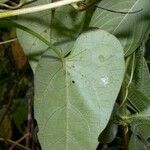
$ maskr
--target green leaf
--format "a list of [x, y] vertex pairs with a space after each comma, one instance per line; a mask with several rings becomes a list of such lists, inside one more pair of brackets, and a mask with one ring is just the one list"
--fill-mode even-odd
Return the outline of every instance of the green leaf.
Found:
[[139, 128], [138, 126], [136, 126], [136, 128], [137, 130], [142, 130], [140, 131], [136, 131], [134, 134], [133, 133], [130, 139], [129, 146], [129, 150], [149, 150], [150, 148], [150, 141], [148, 140], [150, 137], [149, 137], [146, 139], [143, 138], [144, 131], [145, 132], [147, 132], [150, 136], [149, 128], [150, 124], [146, 125], [144, 125], [143, 128], [141, 126], [140, 128], [141, 128], [143, 129], [137, 129], [138, 128]]
[[143, 92], [145, 96], [150, 97], [150, 75], [149, 71], [145, 58], [144, 59], [145, 47], [143, 46], [141, 46], [137, 52], [136, 57], [136, 63], [134, 77], [134, 81], [133, 81], [135, 85], [139, 90]]
[[150, 149], [150, 129], [149, 131], [150, 123], [150, 106], [149, 108], [137, 114], [133, 115], [132, 114], [131, 121], [132, 121], [131, 124], [132, 135], [130, 140], [129, 147], [132, 150], [146, 150]]
[[127, 98], [129, 101], [134, 107], [134, 109], [135, 107], [137, 111], [141, 111], [145, 109], [150, 106], [150, 98], [145, 95], [144, 94], [143, 92], [138, 89], [132, 84], [131, 84], [129, 88], [128, 96]]
[[[63, 6], [52, 11], [52, 10], [30, 14], [19, 16], [17, 22], [20, 24], [30, 28], [33, 31], [38, 33], [50, 42], [54, 43], [59, 48], [62, 53], [63, 56], [67, 53], [65, 49], [70, 50], [74, 42], [78, 35], [81, 31], [85, 12], [78, 12], [73, 8], [70, 6]], [[22, 47], [26, 54], [28, 55], [31, 66], [34, 72], [37, 65], [38, 61], [42, 54], [44, 52], [49, 48], [48, 46], [38, 39], [33, 35], [29, 34], [26, 32], [19, 29], [17, 29], [17, 36]], [[50, 0], [37, 0], [37, 1], [26, 6], [29, 6], [27, 7], [34, 6], [49, 3], [52, 1]]]
[[104, 10], [97, 8], [91, 20], [90, 26], [95, 27], [97, 27], [103, 30], [105, 30], [113, 34], [118, 37], [123, 46], [125, 54], [125, 57], [129, 55], [137, 49], [142, 42], [147, 36], [149, 30], [150, 24], [150, 1], [148, 0], [103, 0], [97, 5], [105, 8], [117, 11], [123, 11], [128, 12], [128, 11], [132, 12], [140, 10], [142, 10], [137, 13], [129, 14], [130, 13], [124, 14], [115, 13]]
[[118, 112], [118, 107], [120, 107], [116, 104], [118, 103], [116, 103], [113, 109], [113, 112], [112, 112], [110, 120], [105, 128], [101, 133], [102, 134], [100, 134], [98, 139], [100, 143], [107, 144], [105, 143], [110, 143], [115, 139], [118, 129], [118, 125], [113, 122], [114, 119], [116, 115], [117, 110]]
[[137, 111], [141, 111], [145, 109], [150, 106], [150, 76], [149, 72], [148, 67], [145, 60], [144, 55], [145, 50], [143, 46], [142, 46], [137, 50], [136, 55], [135, 64], [135, 68], [134, 77], [131, 86], [129, 88], [128, 98], [127, 98], [134, 108], [136, 108]]
[[39, 131], [38, 136], [43, 150], [75, 150], [79, 149], [86, 150], [91, 150], [96, 149], [98, 142], [98, 136], [106, 126], [108, 122], [123, 79], [125, 66], [124, 65], [123, 50], [120, 43], [113, 35], [101, 30], [95, 30], [80, 35], [76, 41], [70, 53], [67, 57], [65, 57], [63, 62], [55, 55], [49, 51], [43, 54], [36, 69], [35, 76], [35, 100], [34, 104], [35, 108], [35, 117], [38, 123]]

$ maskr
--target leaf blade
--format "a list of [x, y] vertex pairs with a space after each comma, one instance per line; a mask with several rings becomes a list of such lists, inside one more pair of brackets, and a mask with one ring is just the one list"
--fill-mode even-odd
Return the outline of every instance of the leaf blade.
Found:
[[141, 10], [141, 12], [133, 14], [122, 14], [114, 13], [97, 8], [93, 16], [91, 21], [90, 26], [95, 27], [97, 27], [103, 30], [105, 30], [113, 34], [118, 37], [124, 48], [125, 56], [127, 56], [134, 52], [140, 45], [143, 40], [147, 37], [149, 29], [150, 23], [150, 17], [149, 13], [150, 1], [148, 0], [142, 1], [144, 0], [128, 0], [126, 1], [122, 0], [118, 0], [117, 2], [114, 0], [104, 0], [98, 4], [99, 6], [110, 9], [110, 10], [123, 11], [128, 12], [128, 11], [132, 12], [134, 11]]
[[[70, 149], [68, 150], [81, 149], [89, 150], [96, 149], [98, 142], [98, 135], [104, 129], [108, 122], [113, 108], [114, 103], [119, 91], [123, 77], [124, 71], [124, 59], [121, 45], [116, 38], [104, 31], [99, 30], [97, 31], [92, 31], [88, 33], [81, 34], [77, 40], [69, 56], [65, 58], [65, 62], [63, 63], [58, 59], [48, 52], [43, 55], [36, 70], [35, 77], [35, 116], [38, 122], [39, 128], [40, 129], [38, 135], [43, 149]], [[112, 70], [117, 69], [117, 74]], [[109, 64], [113, 62], [113, 67]], [[107, 92], [110, 89], [111, 94]], [[109, 40], [109, 46], [107, 45]], [[50, 68], [50, 70], [46, 69]]]

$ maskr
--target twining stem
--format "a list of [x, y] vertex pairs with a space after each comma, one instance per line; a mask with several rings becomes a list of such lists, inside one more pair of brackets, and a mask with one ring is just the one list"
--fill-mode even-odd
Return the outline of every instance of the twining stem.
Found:
[[17, 4], [14, 2], [12, 2], [10, 1], [11, 4], [14, 4], [12, 6], [4, 3], [0, 3], [0, 7], [1, 6], [5, 8], [12, 9], [16, 9], [22, 6], [26, 1], [27, 0], [20, 0], [19, 4]]
[[[129, 82], [128, 82], [126, 87], [124, 89], [122, 86], [122, 93], [121, 98], [120, 111], [121, 113], [126, 114], [126, 107], [125, 103], [128, 95], [128, 91], [133, 78], [135, 65], [135, 53], [133, 53], [133, 55], [128, 57], [126, 61], [126, 65], [125, 74], [127, 73], [128, 69], [128, 68], [130, 64], [131, 59], [132, 59], [131, 70]], [[122, 130], [124, 141], [124, 148], [125, 150], [129, 150], [129, 146], [128, 146], [129, 144], [129, 142], [128, 135], [129, 137], [128, 132], [128, 125], [127, 127], [128, 123], [128, 120], [123, 119], [122, 116], [119, 115], [121, 119], [122, 119], [124, 124], [122, 126]]]
[[123, 134], [124, 138], [124, 150], [129, 150], [129, 146], [128, 137], [129, 136], [128, 133], [128, 127], [126, 126], [122, 126], [123, 133], [124, 135]]
[[16, 147], [17, 147], [23, 150], [30, 150], [30, 148], [28, 148], [10, 139], [7, 139], [0, 137], [0, 141], [4, 141], [4, 142], [9, 144], [16, 145]]
[[9, 150], [13, 150], [16, 146], [18, 144], [22, 141], [28, 136], [29, 136], [29, 133], [26, 133], [26, 134], [15, 142], [14, 143], [9, 149]]
[[83, 0], [62, 0], [60, 1], [59, 1], [47, 4], [35, 6], [33, 7], [23, 8], [21, 9], [11, 10], [3, 12], [0, 13], [0, 18], [3, 18], [15, 16], [19, 15], [32, 13], [42, 11], [51, 9], [65, 5], [66, 5], [70, 4], [75, 3]]
[[[134, 73], [135, 63], [135, 53], [133, 53], [132, 63], [131, 72], [130, 78], [128, 83], [126, 87], [125, 95], [123, 99], [121, 104], [120, 105], [121, 108], [124, 104], [127, 98], [128, 94], [128, 90], [132, 81]], [[129, 63], [127, 60], [127, 65]], [[126, 67], [126, 71], [127, 73], [127, 69]], [[128, 65], [127, 66], [128, 68]]]
[[45, 38], [38, 33], [30, 29], [29, 28], [15, 22], [8, 20], [3, 20], [1, 21], [0, 22], [0, 26], [15, 27], [27, 32], [28, 33], [34, 36], [40, 40], [47, 45], [49, 49], [53, 50], [63, 63], [63, 60], [64, 62], [63, 57], [59, 50], [54, 46], [52, 46], [54, 45]]

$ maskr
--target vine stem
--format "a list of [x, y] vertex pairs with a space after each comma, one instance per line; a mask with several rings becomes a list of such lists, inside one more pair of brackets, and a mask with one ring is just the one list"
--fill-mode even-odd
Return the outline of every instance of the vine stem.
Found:
[[5, 141], [3, 142], [13, 145], [17, 145], [15, 146], [23, 150], [32, 150], [28, 148], [10, 139], [6, 139], [2, 137], [0, 137], [0, 141]]
[[38, 33], [34, 31], [27, 27], [17, 23], [9, 20], [7, 19], [8, 20], [4, 20], [0, 21], [0, 26], [4, 27], [8, 26], [6, 27], [15, 27], [20, 29], [34, 36], [40, 40], [48, 46], [48, 48], [49, 48], [55, 52], [58, 57], [59, 57], [62, 62], [64, 62], [64, 59], [62, 55], [58, 49], [54, 46], [52, 46], [54, 45], [45, 38]]
[[17, 38], [14, 38], [12, 39], [0, 42], [0, 46], [1, 45], [7, 44], [12, 42], [17, 41]]
[[[124, 104], [126, 100], [128, 95], [128, 89], [129, 89], [131, 83], [132, 82], [133, 76], [134, 75], [134, 68], [135, 68], [135, 53], [134, 52], [132, 57], [132, 67], [131, 67], [131, 75], [130, 75], [130, 78], [128, 83], [126, 87], [126, 92], [125, 92], [125, 95], [122, 101], [122, 103], [120, 104], [120, 109]], [[127, 68], [126, 68], [126, 71], [127, 71]], [[127, 63], [129, 63], [129, 61]], [[129, 65], [129, 64], [128, 65]], [[127, 66], [128, 67], [128, 66]]]
[[25, 135], [16, 141], [14, 141], [14, 143], [9, 149], [9, 150], [13, 150], [16, 146], [18, 144], [22, 141], [27, 137], [29, 136], [29, 133], [26, 133]]
[[123, 129], [124, 143], [124, 148], [125, 150], [129, 150], [128, 136], [128, 127], [124, 127], [124, 125], [122, 129]]
[[70, 4], [75, 3], [83, 0], [60, 0], [62, 1], [53, 2], [48, 4], [40, 5], [32, 7], [25, 8], [13, 10], [11, 10], [3, 12], [0, 13], [0, 18], [3, 18], [15, 16], [19, 15], [32, 13], [42, 11], [51, 9], [56, 8], [61, 6]]

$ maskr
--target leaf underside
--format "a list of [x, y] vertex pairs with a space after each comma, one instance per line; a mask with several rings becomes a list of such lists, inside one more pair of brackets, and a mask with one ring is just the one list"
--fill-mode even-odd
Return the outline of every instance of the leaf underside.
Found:
[[38, 136], [43, 150], [83, 150], [92, 150], [96, 149], [99, 135], [106, 126], [108, 122], [116, 99], [121, 85], [124, 73], [124, 65], [123, 50], [120, 43], [113, 35], [101, 30], [94, 30], [80, 35], [76, 41], [69, 55], [65, 58], [63, 62], [55, 55], [49, 51], [45, 52], [40, 60], [35, 72], [35, 118], [37, 119], [39, 130]]
[[148, 31], [150, 27], [150, 1], [148, 0], [102, 0], [98, 5], [98, 6], [112, 10], [118, 11], [129, 12], [139, 11], [140, 12], [131, 14], [127, 13], [128, 14], [115, 13], [111, 12], [97, 8], [92, 17], [90, 24], [90, 26], [95, 27], [97, 27], [101, 29], [109, 32], [116, 36], [120, 41], [124, 49], [125, 56], [128, 56], [136, 50], [140, 45], [145, 38], [149, 33]]

